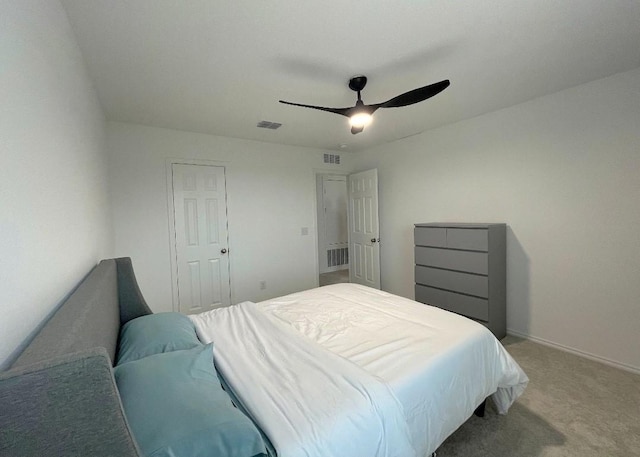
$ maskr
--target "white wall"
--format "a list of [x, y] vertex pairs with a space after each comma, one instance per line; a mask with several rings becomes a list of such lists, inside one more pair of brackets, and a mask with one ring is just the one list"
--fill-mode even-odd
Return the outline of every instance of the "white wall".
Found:
[[106, 161], [104, 151], [104, 121], [98, 101], [84, 68], [80, 53], [63, 8], [57, 1], [41, 0], [0, 1], [0, 254], [0, 368], [5, 368], [24, 346], [24, 342], [76, 285], [99, 259], [110, 254], [110, 239]]
[[[233, 300], [259, 300], [314, 286], [317, 280], [315, 224], [315, 171], [340, 172], [379, 167], [383, 289], [413, 297], [412, 225], [420, 221], [505, 221], [508, 225], [508, 327], [511, 332], [527, 335], [640, 370], [640, 229], [640, 70], [624, 73], [360, 153], [355, 163], [344, 153], [342, 167], [322, 165], [322, 151], [115, 123], [108, 124], [109, 180], [104, 152], [104, 120], [64, 11], [57, 1], [25, 0], [0, 2], [0, 230], [0, 280], [0, 369], [5, 367], [42, 322], [100, 258], [115, 254], [132, 256], [143, 292], [156, 312], [171, 310], [171, 285], [166, 184], [166, 157], [217, 160], [227, 168]], [[259, 291], [259, 280], [267, 280], [268, 290]], [[309, 236], [301, 236], [301, 227], [309, 227]], [[109, 191], [114, 203], [109, 211]]]
[[[323, 165], [323, 151], [121, 123], [108, 123], [107, 143], [110, 155], [110, 175], [116, 255], [131, 256], [141, 289], [151, 308], [157, 312], [172, 310], [172, 296], [166, 172], [168, 158], [199, 159], [215, 161], [226, 167], [232, 296], [233, 302], [248, 300], [256, 301], [317, 286], [317, 270], [315, 170], [339, 171], [348, 168], [349, 154], [342, 154], [344, 166]], [[267, 290], [259, 290], [260, 280], [267, 280]], [[307, 236], [300, 235], [303, 227], [310, 228]]]
[[413, 224], [425, 222], [506, 222], [508, 226], [508, 329], [513, 333], [524, 334], [640, 370], [640, 137], [640, 68], [581, 86], [356, 154], [356, 169], [378, 167], [380, 186], [382, 289], [413, 298]]

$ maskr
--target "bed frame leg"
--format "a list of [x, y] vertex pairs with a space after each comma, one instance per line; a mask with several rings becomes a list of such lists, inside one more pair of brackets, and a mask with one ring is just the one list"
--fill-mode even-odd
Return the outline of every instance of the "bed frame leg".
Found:
[[479, 417], [484, 417], [485, 412], [486, 400], [486, 398], [476, 409], [474, 412], [475, 415]]

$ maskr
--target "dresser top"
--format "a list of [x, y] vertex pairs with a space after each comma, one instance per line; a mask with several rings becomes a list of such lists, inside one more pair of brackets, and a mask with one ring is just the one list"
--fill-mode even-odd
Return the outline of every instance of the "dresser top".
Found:
[[452, 228], [466, 228], [470, 229], [475, 228], [487, 228], [491, 226], [505, 226], [505, 223], [417, 223], [414, 227], [429, 227]]

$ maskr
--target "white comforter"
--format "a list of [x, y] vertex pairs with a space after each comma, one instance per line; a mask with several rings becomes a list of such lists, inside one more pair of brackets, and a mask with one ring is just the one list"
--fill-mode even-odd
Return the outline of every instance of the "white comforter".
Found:
[[214, 341], [213, 349], [216, 366], [241, 402], [274, 446], [279, 457], [319, 457], [323, 456], [376, 457], [411, 457], [415, 455], [401, 406], [385, 383], [372, 376], [357, 366], [310, 342], [289, 327], [279, 323], [260, 311], [254, 303], [246, 302], [233, 306], [191, 316], [201, 340], [207, 343]]
[[[377, 290], [352, 284], [340, 284], [306, 291], [255, 304], [241, 304], [192, 317], [202, 340], [214, 342], [214, 354], [217, 365], [245, 406], [272, 441], [280, 456], [412, 456], [425, 456], [432, 452], [471, 415], [484, 398], [491, 395], [500, 413], [504, 413], [527, 386], [528, 378], [493, 335], [483, 326], [460, 316]], [[280, 335], [276, 343], [272, 334]], [[365, 398], [372, 399], [368, 407]]]

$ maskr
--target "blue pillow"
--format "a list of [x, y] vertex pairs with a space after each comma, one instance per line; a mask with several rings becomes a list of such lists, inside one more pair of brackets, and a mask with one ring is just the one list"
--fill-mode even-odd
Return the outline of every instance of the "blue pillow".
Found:
[[194, 323], [184, 314], [173, 312], [144, 315], [128, 322], [122, 327], [119, 339], [117, 365], [136, 360], [155, 354], [179, 350], [191, 349], [202, 345], [197, 336]]
[[250, 419], [234, 407], [228, 395], [222, 388], [213, 364], [212, 344], [197, 348], [154, 355], [118, 366], [114, 370], [115, 377], [130, 428], [143, 454], [149, 457], [190, 456], [245, 457], [266, 456], [266, 448], [259, 431]]

